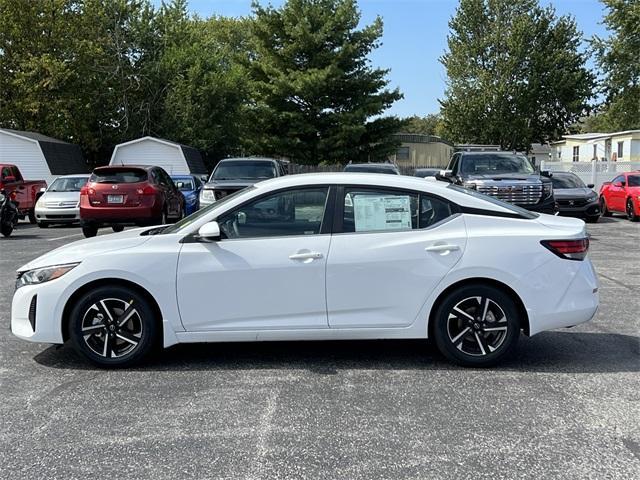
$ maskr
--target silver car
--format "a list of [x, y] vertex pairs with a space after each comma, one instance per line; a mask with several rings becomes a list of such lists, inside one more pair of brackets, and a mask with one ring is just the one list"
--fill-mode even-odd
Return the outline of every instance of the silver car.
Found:
[[35, 215], [38, 227], [45, 228], [52, 224], [70, 224], [80, 222], [79, 210], [80, 190], [87, 182], [89, 178], [90, 174], [77, 174], [58, 177], [46, 190], [39, 198], [35, 206]]

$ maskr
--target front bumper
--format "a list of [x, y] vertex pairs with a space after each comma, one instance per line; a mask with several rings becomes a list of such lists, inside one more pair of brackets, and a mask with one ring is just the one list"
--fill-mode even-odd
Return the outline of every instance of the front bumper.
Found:
[[79, 208], [45, 208], [36, 207], [34, 212], [37, 220], [40, 223], [76, 223], [80, 221], [80, 213]]
[[53, 314], [59, 305], [60, 288], [56, 284], [56, 280], [38, 285], [27, 285], [16, 290], [13, 297], [11, 311], [11, 330], [14, 335], [24, 340], [45, 343], [63, 343], [61, 324], [51, 321], [58, 317]]
[[600, 215], [601, 211], [599, 202], [596, 200], [585, 205], [579, 206], [567, 206], [559, 204], [558, 208], [560, 215], [566, 216], [570, 216], [583, 218], [588, 217], [596, 217]]

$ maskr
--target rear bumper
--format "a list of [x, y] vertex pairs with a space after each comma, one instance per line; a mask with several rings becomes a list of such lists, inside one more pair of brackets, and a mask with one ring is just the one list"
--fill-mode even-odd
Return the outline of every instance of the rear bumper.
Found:
[[122, 225], [133, 225], [148, 224], [161, 216], [161, 209], [155, 207], [124, 207], [116, 208], [108, 207], [86, 208], [80, 208], [80, 216], [81, 224], [103, 225], [111, 225], [115, 224]]

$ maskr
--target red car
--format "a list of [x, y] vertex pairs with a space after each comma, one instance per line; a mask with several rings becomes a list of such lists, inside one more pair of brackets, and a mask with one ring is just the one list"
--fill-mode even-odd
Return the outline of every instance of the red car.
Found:
[[80, 191], [80, 216], [82, 228], [85, 237], [94, 237], [100, 227], [109, 226], [116, 232], [122, 231], [125, 225], [135, 225], [139, 226], [164, 224], [181, 219], [184, 215], [184, 198], [169, 176], [162, 168], [155, 166], [135, 166], [128, 165], [99, 167], [94, 170], [87, 184]]
[[622, 173], [611, 181], [603, 183], [600, 190], [600, 203], [603, 216], [610, 216], [613, 212], [626, 213], [628, 219], [632, 221], [638, 221], [640, 218], [640, 171]]

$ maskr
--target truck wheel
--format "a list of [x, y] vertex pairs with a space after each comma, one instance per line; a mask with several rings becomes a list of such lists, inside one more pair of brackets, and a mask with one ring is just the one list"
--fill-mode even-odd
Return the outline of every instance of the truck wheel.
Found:
[[84, 225], [86, 226], [82, 226], [82, 231], [85, 237], [87, 238], [94, 237], [97, 235], [98, 229], [96, 226], [90, 225]]
[[28, 213], [28, 219], [30, 224], [35, 224], [37, 223], [35, 215], [35, 212], [32, 210], [31, 209]]

